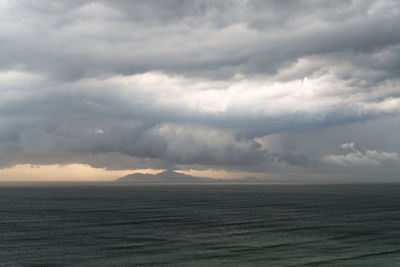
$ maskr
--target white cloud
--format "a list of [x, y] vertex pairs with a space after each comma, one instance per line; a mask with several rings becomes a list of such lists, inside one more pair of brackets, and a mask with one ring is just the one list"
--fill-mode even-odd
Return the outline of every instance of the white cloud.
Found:
[[352, 143], [348, 143], [342, 144], [339, 146], [344, 149], [349, 149], [353, 150], [354, 148], [354, 146], [355, 144], [351, 142]]
[[367, 150], [363, 152], [354, 149], [354, 143], [348, 143], [346, 144], [342, 144], [340, 148], [347, 149], [351, 149], [352, 152], [342, 155], [328, 155], [323, 157], [322, 161], [327, 164], [331, 165], [344, 166], [377, 166], [381, 165], [385, 163], [389, 163], [400, 162], [400, 158], [397, 152], [391, 152], [372, 150]]
[[[324, 120], [324, 116], [331, 112], [345, 116], [353, 116], [359, 118], [373, 114], [396, 114], [400, 109], [400, 98], [382, 96], [384, 100], [371, 103], [368, 94], [363, 95], [357, 91], [351, 92], [351, 88], [346, 89], [346, 84], [331, 73], [314, 77], [309, 77], [283, 82], [276, 82], [270, 78], [246, 78], [217, 81], [192, 78], [176, 75], [169, 75], [158, 72], [149, 72], [141, 74], [123, 76], [118, 75], [104, 79], [84, 79], [70, 85], [78, 90], [84, 90], [92, 92], [98, 92], [103, 89], [105, 94], [111, 87], [115, 94], [120, 94], [127, 102], [132, 101], [150, 104], [155, 108], [183, 110], [205, 114], [226, 114], [230, 116], [251, 117], [277, 117], [286, 115], [303, 114], [305, 119], [311, 119]], [[342, 92], [337, 92], [340, 87]], [[70, 87], [65, 90], [72, 90]]]

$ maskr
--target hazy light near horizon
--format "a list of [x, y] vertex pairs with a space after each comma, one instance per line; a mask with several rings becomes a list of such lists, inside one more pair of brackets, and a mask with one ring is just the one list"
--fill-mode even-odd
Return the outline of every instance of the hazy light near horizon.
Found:
[[39, 181], [43, 182], [50, 181], [71, 181], [75, 182], [94, 181], [112, 181], [118, 178], [133, 172], [149, 173], [153, 174], [158, 172], [151, 170], [112, 170], [112, 171], [99, 168], [93, 168], [88, 165], [80, 164], [71, 164], [61, 165], [57, 164], [47, 165], [40, 165], [18, 164], [9, 168], [4, 168], [0, 170], [0, 181], [11, 182], [30, 182]]
[[[69, 164], [61, 165], [57, 164], [49, 165], [40, 165], [18, 164], [12, 167], [0, 169], [0, 181], [5, 182], [47, 182], [51, 181], [68, 182], [93, 182], [97, 181], [102, 182], [107, 182], [112, 181], [129, 174], [135, 173], [156, 174], [162, 172], [163, 170], [146, 169], [124, 170], [109, 170], [101, 168], [94, 168], [88, 165], [80, 164]], [[242, 178], [251, 174], [244, 172], [230, 172], [222, 170], [209, 170], [189, 170], [183, 171], [177, 170], [177, 172], [199, 177], [207, 177], [219, 179], [230, 178]], [[268, 178], [268, 175], [264, 173], [250, 173], [253, 175], [262, 178]]]
[[167, 169], [221, 178], [250, 176], [267, 177], [322, 177], [329, 180], [335, 177], [352, 177], [356, 179], [398, 181], [400, 145], [398, 134], [400, 130], [400, 5], [398, 1], [260, 1], [256, 0], [211, 2], [203, 0], [185, 2], [172, 0], [164, 1], [20, 1], [2, 0], [0, 7], [0, 181], [25, 176], [30, 179], [81, 180], [106, 180], [124, 173], [145, 170], [156, 172]]

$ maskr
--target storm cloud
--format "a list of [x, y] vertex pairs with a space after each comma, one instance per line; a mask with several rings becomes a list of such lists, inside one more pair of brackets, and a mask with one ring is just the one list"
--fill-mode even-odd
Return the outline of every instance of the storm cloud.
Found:
[[214, 169], [276, 173], [283, 176], [293, 172], [330, 174], [379, 175], [391, 180], [397, 179], [400, 144], [398, 136], [400, 113], [400, 4], [395, 1], [157, 1], [19, 1], [1, 0], [0, 9], [0, 168], [22, 163], [35, 164], [55, 164], [84, 163], [97, 168], [118, 169]]

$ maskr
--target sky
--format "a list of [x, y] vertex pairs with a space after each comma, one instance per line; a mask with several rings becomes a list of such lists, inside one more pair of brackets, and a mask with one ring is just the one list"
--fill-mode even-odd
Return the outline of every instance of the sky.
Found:
[[329, 181], [400, 181], [400, 1], [341, 1], [271, 1], [246, 0], [196, 1], [171, 0], [155, 1], [94, 1], [0, 0], [0, 181], [27, 180], [108, 180], [137, 171], [153, 173], [168, 169], [193, 174], [221, 178], [252, 176], [286, 180], [317, 179]]

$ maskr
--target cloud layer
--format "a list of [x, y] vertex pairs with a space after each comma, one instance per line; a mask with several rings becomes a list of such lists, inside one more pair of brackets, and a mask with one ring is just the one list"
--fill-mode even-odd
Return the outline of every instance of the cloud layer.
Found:
[[399, 163], [400, 159], [398, 153], [394, 152], [390, 152], [371, 150], [367, 150], [363, 152], [354, 149], [354, 143], [347, 144], [343, 144], [340, 146], [344, 149], [350, 149], [350, 152], [342, 155], [328, 155], [323, 158], [323, 162], [334, 165], [341, 166], [377, 166], [388, 162]]
[[[399, 22], [400, 4], [396, 1], [192, 1], [167, 1], [0, 1], [0, 167], [22, 164], [50, 164], [83, 163], [110, 169], [155, 168], [207, 169], [212, 168], [231, 170], [273, 172], [283, 175], [290, 172], [319, 173], [334, 173], [340, 167], [354, 174], [368, 174], [370, 165], [392, 178], [400, 149], [397, 135], [400, 105], [400, 33]], [[339, 144], [348, 144], [342, 149], [354, 149], [354, 144], [361, 148], [344, 154], [339, 150]]]

